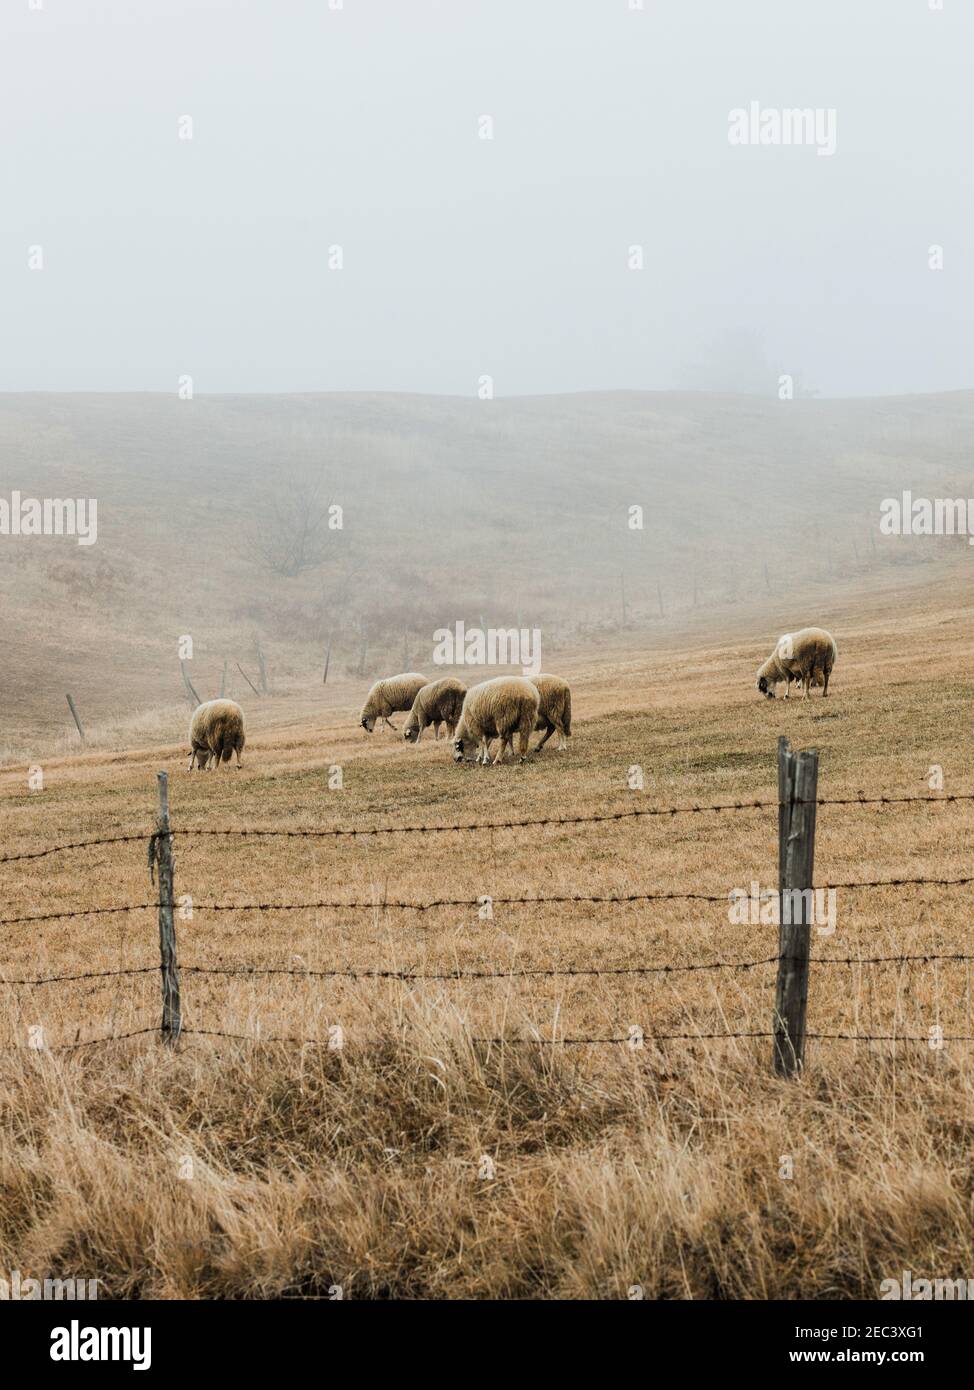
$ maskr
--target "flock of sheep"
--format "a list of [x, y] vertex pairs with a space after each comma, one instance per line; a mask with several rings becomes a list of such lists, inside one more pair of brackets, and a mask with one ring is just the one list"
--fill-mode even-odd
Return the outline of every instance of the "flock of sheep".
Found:
[[554, 732], [559, 732], [559, 749], [565, 749], [571, 733], [571, 692], [567, 682], [556, 676], [542, 674], [532, 678], [500, 676], [468, 689], [452, 676], [431, 682], [419, 673], [407, 673], [377, 681], [370, 690], [361, 714], [361, 725], [370, 734], [380, 720], [395, 730], [390, 717], [395, 712], [409, 711], [402, 736], [410, 743], [418, 742], [424, 730], [432, 725], [437, 740], [441, 725], [445, 725], [447, 739], [452, 739], [454, 761], [472, 760], [486, 765], [490, 760], [490, 747], [496, 738], [501, 742], [493, 763], [500, 764], [508, 747], [514, 757], [514, 737], [518, 736], [518, 754], [522, 762], [527, 758], [531, 731], [545, 731], [533, 751], [539, 752]]
[[[455, 763], [471, 760], [487, 765], [494, 740], [501, 740], [493, 765], [501, 763], [508, 748], [514, 757], [514, 738], [518, 739], [518, 754], [522, 763], [527, 758], [531, 731], [544, 731], [533, 751], [538, 753], [555, 731], [559, 734], [558, 749], [566, 749], [571, 732], [571, 690], [562, 678], [543, 674], [533, 678], [500, 676], [467, 689], [456, 677], [447, 677], [431, 682], [419, 673], [406, 673], [377, 681], [371, 688], [361, 714], [361, 726], [370, 734], [381, 721], [398, 733], [390, 718], [394, 713], [408, 712], [402, 736], [408, 743], [418, 743], [424, 730], [432, 726], [437, 741], [443, 725], [452, 744]], [[784, 681], [786, 700], [794, 682], [807, 698], [812, 686], [820, 685], [826, 698], [837, 651], [835, 641], [827, 631], [814, 627], [783, 635], [757, 673], [757, 690], [774, 700], [777, 686]], [[218, 699], [201, 704], [195, 711], [190, 725], [190, 769], [215, 767], [235, 756], [239, 767], [245, 742], [243, 710], [232, 700]]]

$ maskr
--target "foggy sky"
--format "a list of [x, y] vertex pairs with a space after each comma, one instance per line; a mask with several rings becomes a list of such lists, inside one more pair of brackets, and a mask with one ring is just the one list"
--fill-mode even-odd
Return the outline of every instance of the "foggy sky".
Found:
[[[642, 12], [622, 0], [351, 0], [334, 12], [326, 0], [84, 0], [7, 1], [0, 16], [0, 390], [175, 390], [179, 375], [191, 373], [196, 391], [388, 390], [474, 395], [488, 373], [498, 396], [597, 389], [702, 387], [776, 392], [778, 373], [791, 373], [826, 397], [972, 388], [974, 7], [961, 0], [844, 0], [645, 0]], [[766, 107], [836, 108], [836, 153], [824, 158], [811, 147], [733, 147], [728, 141], [728, 113], [756, 101]], [[944, 246], [944, 271], [927, 268], [930, 245]], [[644, 246], [644, 270], [626, 268], [631, 245]], [[28, 247], [43, 247], [44, 269], [28, 270]], [[342, 246], [344, 269], [328, 270], [328, 247]], [[493, 118], [493, 141], [477, 138], [482, 115]], [[177, 138], [181, 116], [192, 116], [193, 140]]]

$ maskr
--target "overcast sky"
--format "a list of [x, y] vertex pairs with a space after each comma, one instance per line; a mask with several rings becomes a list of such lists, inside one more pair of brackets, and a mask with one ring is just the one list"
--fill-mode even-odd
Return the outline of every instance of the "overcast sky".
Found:
[[[974, 388], [974, 153], [974, 4], [969, 0], [862, 0], [642, 0], [520, 0], [309, 0], [32, 0], [5, 0], [0, 11], [0, 389], [172, 390], [189, 373], [196, 391], [387, 390], [474, 395], [487, 374], [498, 396], [597, 389], [708, 386], [776, 392], [781, 373], [826, 396]], [[835, 108], [834, 154], [810, 145], [732, 145], [728, 113], [756, 101], [760, 109]], [[943, 246], [943, 270], [929, 269], [930, 246]], [[632, 246], [642, 246], [643, 270], [628, 268]], [[329, 268], [330, 247], [341, 247], [342, 269]], [[184, 116], [192, 119], [192, 139], [179, 139]]]

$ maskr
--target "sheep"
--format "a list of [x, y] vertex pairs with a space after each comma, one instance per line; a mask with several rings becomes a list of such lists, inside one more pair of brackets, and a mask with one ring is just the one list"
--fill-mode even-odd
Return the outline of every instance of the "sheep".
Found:
[[236, 767], [242, 766], [240, 755], [245, 743], [243, 710], [236, 702], [226, 699], [215, 699], [199, 705], [193, 713], [189, 733], [191, 751], [188, 770], [192, 770], [195, 763], [202, 771], [209, 766], [217, 767], [221, 761], [229, 762], [232, 754], [236, 754]]
[[757, 672], [757, 689], [768, 698], [774, 699], [776, 685], [784, 679], [786, 686], [785, 699], [789, 698], [791, 682], [798, 681], [803, 687], [803, 698], [807, 698], [812, 685], [821, 683], [823, 687], [823, 698], [827, 696], [830, 675], [837, 655], [836, 643], [830, 633], [820, 628], [806, 628], [794, 633], [784, 634], [778, 641], [774, 651]]
[[542, 674], [531, 678], [531, 682], [538, 689], [540, 700], [539, 715], [535, 727], [535, 731], [546, 730], [544, 736], [536, 745], [534, 751], [539, 753], [556, 728], [559, 735], [558, 750], [564, 750], [569, 746], [567, 741], [571, 734], [571, 692], [567, 682], [556, 676]]
[[396, 727], [388, 717], [394, 712], [409, 711], [420, 689], [428, 683], [427, 677], [417, 673], [406, 673], [377, 681], [370, 690], [361, 714], [361, 725], [370, 735], [380, 719], [396, 732]]
[[501, 738], [500, 749], [493, 761], [495, 766], [502, 761], [506, 747], [510, 744], [513, 757], [513, 735], [519, 734], [519, 755], [522, 762], [526, 761], [530, 735], [538, 720], [540, 697], [537, 687], [525, 678], [501, 676], [471, 688], [465, 696], [454, 741], [454, 761], [460, 764], [465, 758], [488, 764], [490, 745], [494, 738]]
[[411, 743], [418, 743], [424, 730], [431, 724], [434, 728], [434, 740], [438, 740], [440, 724], [445, 722], [448, 740], [454, 737], [467, 688], [456, 678], [448, 677], [425, 685], [417, 693], [404, 727], [404, 739]]

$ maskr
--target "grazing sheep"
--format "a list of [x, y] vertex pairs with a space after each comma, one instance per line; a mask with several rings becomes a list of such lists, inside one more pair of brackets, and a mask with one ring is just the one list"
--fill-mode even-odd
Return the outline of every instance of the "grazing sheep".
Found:
[[221, 761], [228, 762], [235, 752], [237, 767], [241, 766], [241, 752], [245, 743], [243, 711], [239, 705], [229, 699], [216, 699], [200, 704], [193, 713], [189, 733], [191, 748], [189, 771], [195, 764], [203, 771], [210, 765], [217, 767]]
[[389, 717], [394, 712], [409, 711], [420, 689], [428, 683], [426, 676], [416, 673], [406, 673], [377, 681], [370, 690], [361, 714], [361, 725], [370, 734], [373, 730], [380, 719], [397, 732]]
[[448, 739], [453, 739], [459, 720], [466, 688], [457, 678], [449, 677], [424, 685], [417, 693], [404, 727], [404, 739], [411, 743], [418, 743], [424, 730], [432, 724], [434, 728], [434, 740], [438, 740], [440, 725], [445, 722]]
[[513, 757], [513, 735], [519, 734], [519, 755], [522, 762], [527, 758], [530, 733], [537, 723], [540, 701], [538, 688], [525, 678], [501, 676], [473, 687], [465, 696], [454, 742], [454, 761], [473, 760], [487, 764], [491, 742], [497, 737], [501, 740], [499, 752], [493, 761], [495, 766], [502, 761], [506, 747], [510, 744]]
[[819, 628], [806, 628], [794, 633], [784, 634], [778, 641], [774, 651], [757, 672], [757, 689], [768, 698], [775, 699], [775, 687], [782, 681], [786, 682], [785, 699], [789, 698], [791, 681], [798, 681], [804, 688], [803, 698], [807, 698], [812, 685], [823, 684], [823, 698], [827, 696], [829, 680], [837, 653], [835, 641], [829, 633]]
[[536, 745], [534, 751], [539, 752], [556, 729], [559, 735], [559, 750], [566, 750], [571, 732], [571, 697], [570, 686], [561, 678], [544, 673], [530, 679], [538, 690], [540, 699], [539, 714], [535, 727], [536, 731], [546, 730], [544, 736]]

